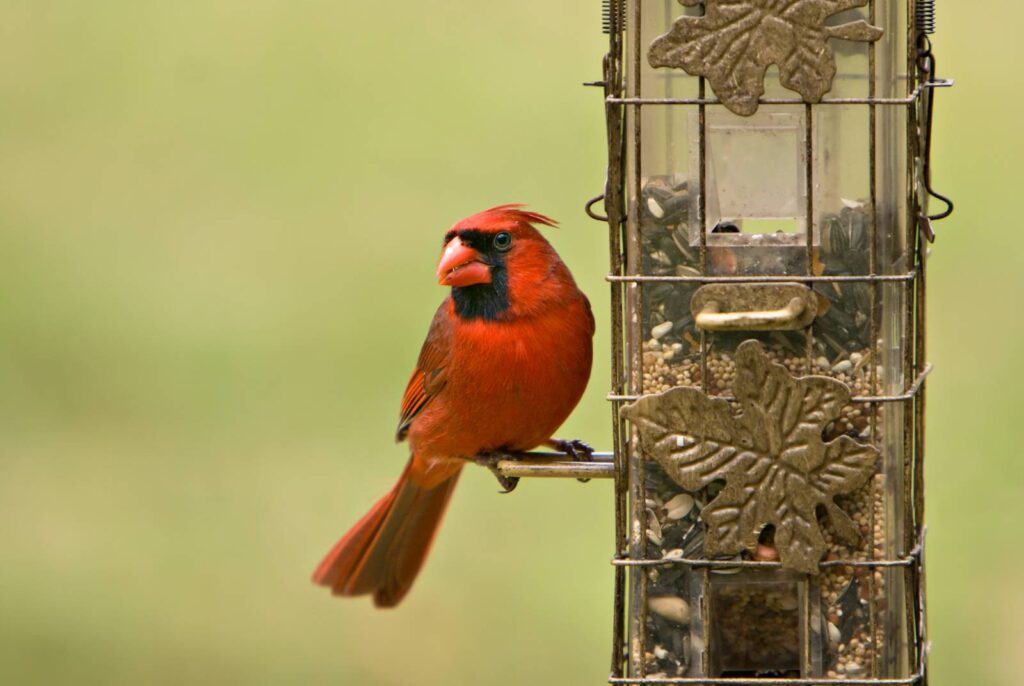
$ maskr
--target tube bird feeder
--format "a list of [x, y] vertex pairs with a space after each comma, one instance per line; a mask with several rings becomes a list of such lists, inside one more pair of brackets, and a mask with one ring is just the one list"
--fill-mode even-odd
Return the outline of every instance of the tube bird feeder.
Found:
[[604, 9], [609, 48], [603, 71], [608, 151], [607, 189], [586, 208], [609, 226], [611, 265], [614, 466], [616, 505], [616, 587], [611, 684], [917, 684], [927, 682], [923, 575], [925, 344], [925, 259], [934, 220], [947, 216], [953, 205], [931, 188], [929, 161], [933, 95], [939, 86], [931, 44], [933, 3], [893, 0], [610, 0]]

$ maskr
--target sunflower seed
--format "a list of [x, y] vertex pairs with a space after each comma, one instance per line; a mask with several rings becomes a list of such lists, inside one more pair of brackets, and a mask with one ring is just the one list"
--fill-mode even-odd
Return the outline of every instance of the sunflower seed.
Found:
[[652, 216], [656, 218], [660, 219], [664, 217], [665, 213], [664, 209], [660, 206], [655, 198], [649, 197], [647, 200], [647, 205], [648, 209]]
[[690, 621], [690, 608], [688, 603], [684, 599], [674, 596], [665, 596], [663, 597], [652, 597], [648, 599], [648, 608], [653, 612], [669, 620], [681, 625], [688, 625]]
[[667, 518], [673, 520], [678, 520], [683, 518], [690, 513], [694, 505], [694, 498], [688, 494], [683, 493], [674, 497], [663, 506], [667, 513]]
[[836, 373], [844, 373], [850, 371], [853, 367], [853, 363], [849, 360], [843, 360], [832, 367], [832, 371]]
[[652, 328], [651, 333], [652, 338], [656, 340], [661, 338], [670, 332], [674, 325], [672, 321], [666, 321]]
[[660, 539], [662, 538], [662, 527], [656, 515], [652, 510], [648, 510], [647, 513], [649, 529]]

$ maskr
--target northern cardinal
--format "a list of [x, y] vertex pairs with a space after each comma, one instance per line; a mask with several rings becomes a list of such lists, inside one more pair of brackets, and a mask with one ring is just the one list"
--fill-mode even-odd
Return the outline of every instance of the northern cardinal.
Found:
[[426, 557], [463, 466], [478, 455], [501, 451], [518, 452], [546, 444], [574, 455], [589, 448], [578, 441], [561, 441], [550, 438], [579, 402], [591, 372], [594, 321], [589, 302], [552, 246], [532, 225], [556, 226], [555, 221], [512, 204], [491, 208], [456, 223], [445, 235], [443, 252], [436, 271], [439, 284], [452, 287], [434, 317], [402, 401], [396, 440], [408, 439], [411, 456], [396, 485], [330, 551], [313, 574], [313, 581], [343, 596], [373, 595], [376, 606], [389, 607], [398, 604], [409, 590]]

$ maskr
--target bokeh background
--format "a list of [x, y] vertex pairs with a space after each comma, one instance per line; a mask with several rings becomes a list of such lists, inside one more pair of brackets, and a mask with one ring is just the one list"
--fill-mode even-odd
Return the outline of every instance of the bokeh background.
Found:
[[[179, 0], [171, 2], [0, 0], [0, 682], [9, 684], [604, 684], [610, 647], [612, 521], [610, 484], [526, 482], [515, 495], [499, 497], [490, 474], [475, 468], [465, 475], [427, 569], [400, 610], [378, 613], [367, 602], [334, 600], [307, 580], [324, 550], [393, 482], [406, 456], [391, 440], [399, 397], [441, 290], [432, 279], [442, 233], [456, 218], [502, 201], [524, 201], [564, 223], [548, 233], [596, 304], [599, 352], [608, 345], [605, 230], [582, 214], [583, 201], [602, 190], [605, 150], [600, 92], [579, 85], [599, 77], [603, 42], [598, 0], [408, 3], [301, 0]], [[1021, 194], [1020, 2], [940, 2], [937, 47], [941, 75], [958, 78], [956, 89], [938, 93], [935, 184], [958, 200], [957, 215], [941, 224], [930, 279], [930, 348], [937, 370], [929, 384], [929, 580], [934, 685], [1020, 684], [1024, 634], [1023, 460], [1019, 447], [1024, 331], [1020, 320], [1024, 250], [1016, 216]], [[609, 445], [606, 356], [600, 353], [590, 390], [563, 433]]]

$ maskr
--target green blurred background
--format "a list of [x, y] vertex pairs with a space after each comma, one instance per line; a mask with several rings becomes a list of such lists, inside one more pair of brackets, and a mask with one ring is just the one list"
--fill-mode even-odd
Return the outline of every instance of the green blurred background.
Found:
[[[406, 456], [391, 440], [398, 400], [441, 290], [432, 284], [441, 233], [459, 217], [500, 202], [521, 201], [564, 222], [549, 234], [594, 301], [599, 320], [598, 351], [607, 350], [606, 242], [603, 226], [584, 218], [581, 204], [602, 189], [605, 151], [600, 93], [579, 83], [598, 78], [604, 46], [597, 0], [393, 4], [318, 0], [179, 0], [175, 2], [0, 0], [0, 683], [84, 683], [601, 684], [607, 674], [610, 639], [612, 525], [610, 484], [526, 482], [514, 496], [499, 497], [490, 474], [475, 468], [465, 475], [429, 565], [409, 598], [398, 611], [376, 612], [368, 602], [334, 600], [307, 580], [320, 555], [393, 482]], [[1020, 2], [939, 3], [938, 66], [959, 85], [938, 95], [935, 184], [959, 201], [955, 218], [941, 224], [931, 270], [930, 348], [937, 370], [929, 385], [929, 582], [934, 685], [1019, 684], [1024, 643], [1024, 588], [1020, 583], [1023, 461], [1014, 449], [1024, 332], [1018, 317], [1024, 244], [1015, 234], [1021, 158]], [[599, 353], [591, 388], [563, 432], [608, 447], [607, 358]]]

